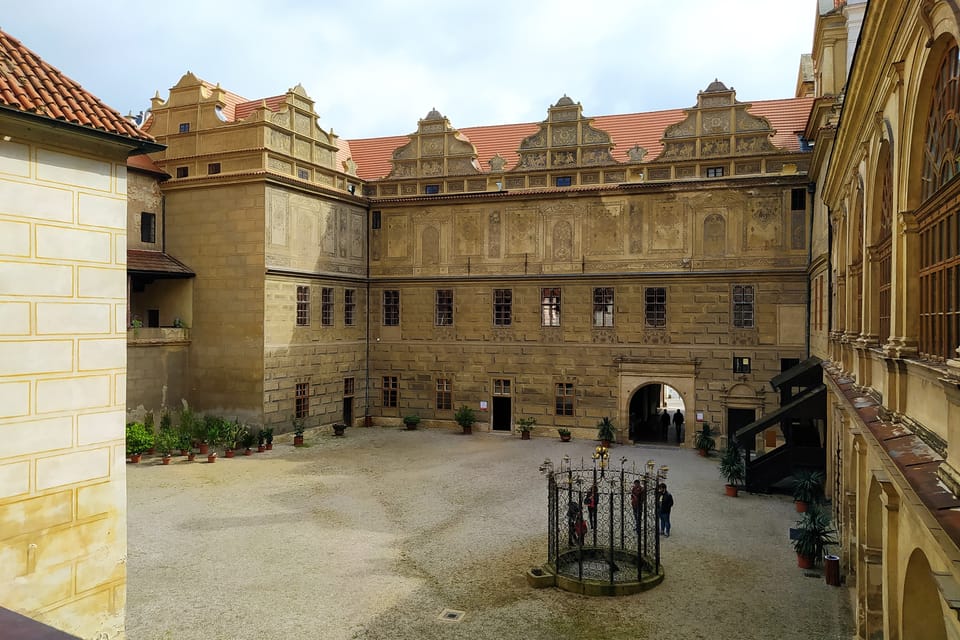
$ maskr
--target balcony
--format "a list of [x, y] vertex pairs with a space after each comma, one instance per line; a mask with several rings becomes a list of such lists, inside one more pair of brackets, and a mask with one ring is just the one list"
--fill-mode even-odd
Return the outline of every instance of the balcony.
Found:
[[129, 328], [127, 332], [127, 340], [128, 346], [142, 346], [190, 344], [190, 331], [188, 328], [170, 327], [141, 327], [139, 328]]

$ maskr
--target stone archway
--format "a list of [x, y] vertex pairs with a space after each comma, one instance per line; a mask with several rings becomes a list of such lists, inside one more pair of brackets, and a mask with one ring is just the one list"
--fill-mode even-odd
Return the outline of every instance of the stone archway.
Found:
[[620, 440], [624, 441], [629, 437], [630, 429], [631, 404], [637, 391], [648, 385], [656, 385], [659, 398], [659, 388], [664, 385], [670, 387], [676, 392], [677, 400], [684, 408], [685, 426], [683, 430], [683, 443], [688, 446], [692, 446], [696, 408], [696, 364], [692, 361], [674, 361], [652, 360], [641, 358], [620, 357], [616, 359], [615, 363], [619, 370], [618, 403]]
[[[679, 391], [667, 384], [651, 382], [635, 389], [629, 400], [627, 425], [629, 439], [635, 442], [652, 442], [668, 444], [680, 444], [683, 440], [686, 417], [685, 405]], [[676, 417], [678, 413], [683, 417], [683, 423], [677, 424]], [[667, 428], [663, 429], [662, 419], [666, 414]]]
[[933, 577], [933, 572], [925, 554], [919, 549], [914, 549], [908, 562], [902, 591], [903, 597], [902, 611], [900, 627], [902, 640], [946, 640], [947, 636], [940, 594]]

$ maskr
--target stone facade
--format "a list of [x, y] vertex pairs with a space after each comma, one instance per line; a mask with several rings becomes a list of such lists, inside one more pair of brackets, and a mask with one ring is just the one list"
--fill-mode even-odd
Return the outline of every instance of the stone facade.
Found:
[[[956, 144], [952, 120], [957, 97], [957, 45], [960, 40], [960, 6], [955, 1], [927, 1], [911, 3], [873, 2], [848, 2], [819, 16], [813, 56], [819, 96], [807, 131], [818, 130], [814, 163], [818, 183], [811, 285], [814, 296], [810, 319], [811, 351], [828, 362], [824, 379], [828, 390], [828, 489], [840, 535], [840, 554], [857, 609], [857, 637], [937, 640], [960, 637], [960, 571], [959, 470], [960, 414], [960, 290], [957, 285], [960, 254], [957, 211]], [[855, 60], [850, 49], [860, 34]]]
[[86, 637], [122, 638], [125, 592], [126, 529], [124, 424], [126, 363], [126, 156], [132, 147], [42, 126], [27, 127], [9, 116], [0, 116], [0, 128], [5, 134], [0, 147], [0, 416], [3, 445], [0, 457], [0, 603], [55, 627]]

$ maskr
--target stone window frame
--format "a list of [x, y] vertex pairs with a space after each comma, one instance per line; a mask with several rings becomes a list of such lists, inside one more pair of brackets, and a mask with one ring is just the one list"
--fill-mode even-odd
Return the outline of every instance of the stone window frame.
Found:
[[304, 419], [309, 417], [310, 399], [310, 382], [295, 383], [295, 400], [294, 415], [296, 419]]
[[355, 396], [355, 377], [347, 377], [343, 379], [343, 397], [347, 398]]
[[141, 242], [155, 244], [156, 242], [156, 214], [149, 212], [141, 212], [140, 217], [140, 236]]
[[436, 410], [441, 411], [445, 411], [452, 410], [453, 403], [452, 396], [452, 380], [449, 378], [436, 378]]
[[303, 327], [310, 325], [310, 289], [309, 285], [297, 285], [296, 290], [296, 325]]
[[573, 416], [575, 408], [575, 384], [572, 382], [555, 382], [555, 415], [560, 416]]
[[383, 326], [400, 326], [400, 291], [395, 289], [389, 290], [384, 290], [382, 297], [383, 302], [382, 313], [382, 322]]
[[593, 326], [596, 328], [608, 328], [614, 326], [615, 292], [615, 287], [593, 287]]
[[541, 326], [546, 327], [559, 327], [561, 324], [561, 287], [542, 287], [540, 291], [541, 297]]
[[394, 408], [398, 407], [399, 401], [399, 385], [397, 376], [383, 376], [381, 390], [381, 403], [384, 408]]
[[750, 374], [752, 369], [751, 357], [747, 356], [739, 356], [733, 355], [733, 373], [738, 374]]
[[725, 168], [722, 166], [716, 166], [712, 167], [706, 167], [706, 177], [711, 178], [724, 177], [725, 173]]
[[752, 329], [756, 327], [755, 317], [756, 317], [755, 303], [756, 299], [756, 291], [754, 285], [732, 285], [731, 298], [731, 303], [732, 323], [735, 328], [748, 329]]
[[452, 326], [454, 321], [454, 293], [453, 289], [437, 289], [435, 292], [435, 326]]
[[185, 166], [179, 166], [181, 167], [176, 167], [175, 172], [176, 178], [185, 178], [189, 177], [189, 167]]
[[352, 288], [344, 289], [344, 326], [352, 326], [355, 324], [356, 310], [357, 305], [356, 300], [356, 289]]
[[207, 167], [207, 171], [208, 175], [215, 175], [221, 173], [221, 162], [216, 162], [214, 163], [208, 163]]
[[644, 322], [645, 326], [651, 328], [662, 329], [666, 327], [667, 317], [667, 291], [666, 287], [644, 287]]
[[331, 287], [323, 287], [321, 290], [321, 326], [333, 326], [334, 322], [334, 289]]

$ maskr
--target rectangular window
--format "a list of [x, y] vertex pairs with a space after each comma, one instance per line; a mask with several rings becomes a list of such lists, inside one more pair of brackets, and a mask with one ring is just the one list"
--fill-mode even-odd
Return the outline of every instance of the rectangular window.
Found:
[[733, 326], [739, 328], [754, 328], [754, 287], [751, 285], [734, 285], [733, 290]]
[[739, 374], [747, 374], [751, 372], [751, 358], [747, 357], [733, 356], [733, 372]]
[[309, 383], [296, 383], [295, 388], [295, 418], [302, 419], [309, 417]]
[[439, 378], [437, 380], [436, 391], [436, 410], [452, 410], [452, 397], [451, 382], [449, 379]]
[[221, 163], [208, 163], [208, 175], [213, 175], [221, 173]]
[[802, 188], [796, 188], [791, 190], [791, 210], [796, 211], [801, 211], [806, 209], [806, 189]]
[[344, 326], [353, 326], [355, 322], [356, 304], [356, 289], [346, 289], [344, 292]]
[[321, 293], [321, 322], [322, 326], [333, 326], [334, 308], [334, 288], [323, 287]]
[[398, 407], [398, 378], [395, 376], [384, 376], [382, 384], [382, 407]]
[[400, 322], [400, 292], [397, 290], [387, 290], [383, 292], [383, 326], [399, 326]]
[[706, 177], [711, 178], [720, 177], [724, 176], [724, 167], [710, 167], [706, 169]]
[[371, 228], [375, 230], [381, 228], [381, 211], [377, 210], [373, 210], [371, 216]]
[[424, 188], [424, 194], [438, 194], [440, 190], [440, 184], [427, 184]]
[[180, 123], [179, 126], [179, 133], [188, 133], [190, 130], [190, 124], [188, 123]]
[[510, 326], [512, 322], [512, 289], [494, 289], [494, 326]]
[[572, 176], [560, 176], [555, 178], [555, 186], [560, 187], [568, 187], [572, 185]]
[[593, 327], [613, 327], [614, 294], [614, 289], [611, 287], [598, 287], [593, 289]]
[[176, 167], [176, 178], [185, 178], [189, 176], [189, 168], [185, 166], [181, 167]]
[[305, 181], [308, 181], [310, 177], [310, 174], [308, 170], [303, 168], [298, 168], [297, 171], [298, 178]]
[[355, 395], [355, 378], [351, 377], [347, 378], [344, 378], [343, 385], [343, 397], [351, 397]]
[[308, 286], [297, 286], [296, 315], [296, 322], [297, 326], [308, 326], [310, 323], [310, 291]]
[[142, 212], [140, 217], [141, 226], [140, 230], [141, 242], [148, 243], [156, 243], [156, 214], [146, 212]]
[[645, 325], [649, 327], [662, 328], [666, 326], [666, 288], [662, 287], [650, 287], [645, 289]]
[[560, 326], [560, 301], [561, 291], [559, 287], [541, 288], [541, 295], [542, 326]]
[[453, 290], [447, 289], [441, 289], [435, 291], [435, 322], [436, 326], [451, 326], [453, 323]]
[[574, 416], [574, 387], [573, 383], [556, 383], [555, 403], [556, 415], [561, 416]]
[[501, 396], [510, 396], [511, 392], [511, 379], [494, 379], [494, 395]]

